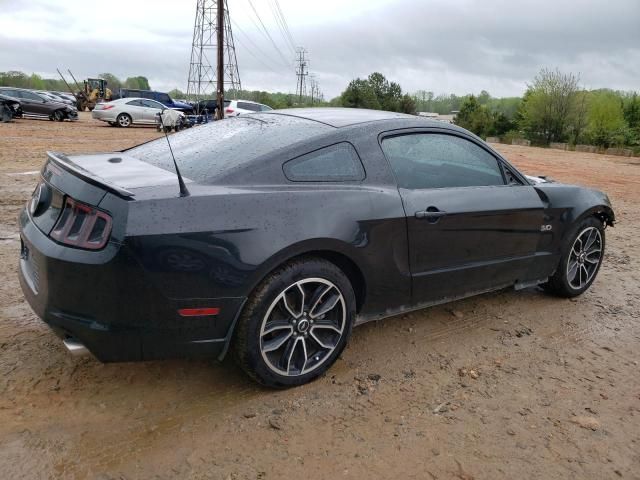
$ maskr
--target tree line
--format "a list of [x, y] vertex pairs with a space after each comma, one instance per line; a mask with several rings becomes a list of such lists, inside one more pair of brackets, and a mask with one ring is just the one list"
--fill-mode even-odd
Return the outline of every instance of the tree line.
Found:
[[[65, 92], [69, 90], [64, 81], [60, 78], [44, 78], [39, 75], [34, 73], [30, 75], [19, 71], [10, 71], [6, 72], [0, 72], [0, 86], [8, 86], [27, 89], [51, 91], [61, 91]], [[116, 92], [121, 88], [125, 88], [151, 90], [148, 79], [143, 76], [139, 76], [129, 77], [122, 81], [116, 76], [110, 73], [103, 73], [98, 75], [98, 78], [104, 78], [107, 82], [107, 87]], [[65, 75], [67, 81], [74, 93], [77, 88], [73, 80], [69, 75]], [[75, 77], [80, 83], [85, 79]]]
[[[301, 99], [289, 93], [244, 90], [227, 93], [226, 98], [239, 98], [259, 102], [276, 109], [315, 106], [334, 106], [376, 109], [408, 113], [431, 112], [442, 114], [456, 113], [455, 123], [483, 137], [499, 137], [508, 142], [514, 138], [529, 139], [533, 144], [548, 145], [553, 142], [576, 144], [588, 144], [606, 148], [612, 146], [626, 146], [640, 152], [640, 99], [637, 92], [624, 92], [607, 89], [587, 90], [580, 84], [579, 76], [557, 70], [542, 69], [528, 86], [522, 97], [494, 98], [486, 90], [477, 95], [434, 95], [432, 91], [420, 90], [412, 94], [405, 93], [398, 83], [387, 79], [382, 73], [375, 72], [364, 78], [358, 78], [349, 82], [342, 94], [328, 102], [306, 96]], [[30, 75], [16, 71], [0, 72], [0, 85], [43, 90], [68, 90], [61, 79], [47, 79], [35, 74]], [[151, 90], [147, 77], [133, 76], [122, 80], [110, 73], [103, 73], [97, 76], [104, 79], [115, 93], [120, 87]], [[187, 94], [175, 89], [168, 93], [175, 99], [187, 99]]]
[[483, 102], [480, 96], [471, 95], [465, 98], [456, 117], [455, 123], [483, 137], [495, 136], [507, 139], [518, 137], [530, 140], [533, 144], [546, 145], [556, 142], [574, 145], [585, 144], [603, 147], [631, 147], [636, 151], [640, 150], [640, 99], [637, 92], [624, 92], [607, 89], [587, 90], [580, 85], [579, 76], [554, 70], [543, 69], [532, 81], [512, 112], [501, 110], [500, 105], [493, 102]]

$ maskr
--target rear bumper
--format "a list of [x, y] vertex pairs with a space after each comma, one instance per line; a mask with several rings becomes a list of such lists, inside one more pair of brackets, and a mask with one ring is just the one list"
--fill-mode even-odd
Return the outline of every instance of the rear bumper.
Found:
[[[95, 357], [104, 362], [145, 360], [178, 357], [194, 357], [201, 358], [220, 357], [226, 353], [236, 319], [245, 299], [241, 298], [176, 299], [164, 297], [153, 283], [153, 279], [127, 251], [125, 247], [110, 243], [103, 251], [92, 252], [66, 247], [55, 242], [41, 232], [24, 210], [20, 216], [20, 232], [22, 244], [19, 272], [20, 283], [25, 297], [34, 311], [62, 339], [69, 339], [85, 346]], [[220, 309], [218, 316], [200, 317], [181, 317], [178, 313], [179, 308], [196, 308], [215, 307]]]
[[111, 110], [95, 110], [95, 108], [92, 112], [92, 118], [95, 119], [103, 121], [108, 121], [115, 122], [115, 116], [109, 111]]

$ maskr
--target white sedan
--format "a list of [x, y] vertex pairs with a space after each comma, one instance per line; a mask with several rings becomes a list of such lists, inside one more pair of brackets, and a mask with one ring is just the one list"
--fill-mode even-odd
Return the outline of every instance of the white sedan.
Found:
[[95, 119], [107, 122], [112, 126], [127, 127], [136, 124], [156, 125], [156, 114], [168, 108], [165, 105], [153, 100], [141, 98], [124, 98], [116, 100], [96, 104], [91, 116]]

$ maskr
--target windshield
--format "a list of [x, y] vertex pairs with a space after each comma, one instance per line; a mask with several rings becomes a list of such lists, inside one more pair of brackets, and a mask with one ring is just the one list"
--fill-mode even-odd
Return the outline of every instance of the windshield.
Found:
[[[252, 114], [214, 122], [186, 130], [170, 137], [171, 145], [181, 172], [187, 178], [197, 182], [211, 182], [218, 178], [244, 166], [261, 156], [273, 151], [322, 134], [335, 128], [318, 122], [285, 115], [261, 114]], [[160, 138], [125, 151], [131, 156], [169, 171], [174, 171], [173, 161], [165, 138]]]

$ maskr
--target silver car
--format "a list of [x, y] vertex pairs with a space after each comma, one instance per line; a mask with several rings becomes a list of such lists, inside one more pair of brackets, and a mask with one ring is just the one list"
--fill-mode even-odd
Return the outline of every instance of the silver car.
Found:
[[167, 108], [165, 105], [153, 100], [141, 98], [123, 98], [116, 100], [96, 104], [91, 116], [95, 119], [107, 122], [113, 126], [128, 127], [134, 124], [139, 124], [156, 125], [156, 114]]

